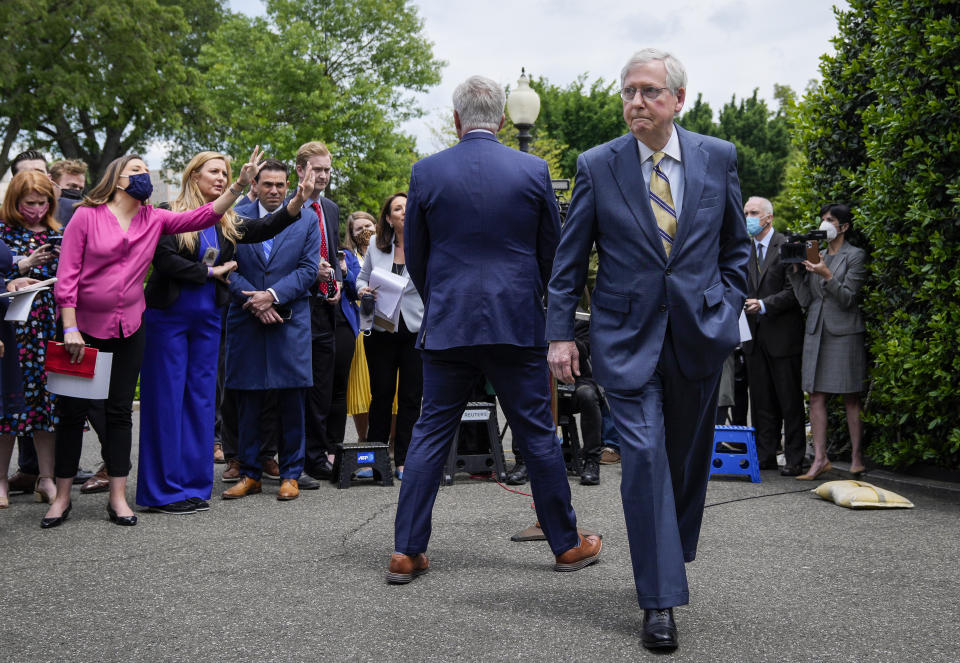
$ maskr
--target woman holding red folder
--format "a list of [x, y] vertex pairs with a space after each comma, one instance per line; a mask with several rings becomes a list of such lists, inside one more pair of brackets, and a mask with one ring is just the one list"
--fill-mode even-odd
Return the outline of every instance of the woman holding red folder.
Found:
[[[64, 345], [75, 361], [82, 360], [85, 344], [113, 354], [109, 392], [105, 402], [106, 420], [103, 454], [110, 483], [107, 513], [114, 524], [132, 526], [138, 522], [126, 499], [126, 480], [131, 466], [132, 404], [144, 349], [142, 318], [145, 307], [143, 282], [161, 235], [201, 230], [214, 224], [231, 207], [257, 173], [261, 152], [257, 145], [234, 185], [228, 188], [214, 201], [191, 211], [173, 212], [145, 204], [153, 191], [147, 164], [137, 155], [122, 156], [109, 164], [102, 179], [79, 204], [64, 234], [55, 290], [64, 328]], [[67, 518], [71, 510], [70, 487], [78, 468], [84, 424], [90, 400], [62, 396], [58, 402], [59, 423], [56, 432], [55, 474], [58, 494], [40, 525], [44, 528], [60, 526]]]

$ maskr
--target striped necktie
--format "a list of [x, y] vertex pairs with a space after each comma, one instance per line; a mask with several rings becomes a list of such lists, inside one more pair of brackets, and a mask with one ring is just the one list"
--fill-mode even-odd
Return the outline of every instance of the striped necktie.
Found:
[[670, 256], [674, 237], [677, 229], [677, 217], [671, 192], [669, 180], [661, 169], [660, 164], [666, 155], [661, 151], [653, 154], [653, 169], [650, 180], [649, 191], [652, 210], [658, 225], [658, 233], [663, 244], [666, 255]]
[[264, 254], [265, 260], [269, 260], [272, 249], [273, 242], [273, 238], [262, 241], [261, 246], [263, 250]]

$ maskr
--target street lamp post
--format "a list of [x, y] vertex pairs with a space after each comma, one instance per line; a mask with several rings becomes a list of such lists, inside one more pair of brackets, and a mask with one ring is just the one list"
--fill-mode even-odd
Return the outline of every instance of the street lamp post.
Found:
[[530, 131], [537, 119], [540, 109], [540, 99], [538, 95], [529, 85], [529, 79], [523, 67], [516, 89], [511, 92], [507, 102], [507, 111], [512, 121], [518, 130], [519, 149], [523, 152], [528, 152], [532, 137]]

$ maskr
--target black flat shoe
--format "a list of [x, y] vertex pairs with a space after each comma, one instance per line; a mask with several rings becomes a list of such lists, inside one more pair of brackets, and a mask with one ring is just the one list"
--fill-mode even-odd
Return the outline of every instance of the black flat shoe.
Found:
[[506, 481], [507, 485], [524, 485], [528, 479], [528, 475], [527, 466], [522, 462], [517, 462], [514, 466], [508, 473]]
[[675, 650], [678, 646], [678, 636], [676, 624], [673, 617], [672, 608], [665, 609], [644, 609], [642, 643], [645, 648], [655, 650]]
[[129, 516], [123, 516], [125, 517], [118, 516], [112, 506], [108, 504], [107, 510], [110, 521], [121, 526], [135, 526], [138, 521], [137, 515]]
[[40, 527], [45, 529], [59, 526], [68, 519], [72, 506], [72, 500], [61, 515], [62, 516], [49, 518], [45, 517], [41, 520]]

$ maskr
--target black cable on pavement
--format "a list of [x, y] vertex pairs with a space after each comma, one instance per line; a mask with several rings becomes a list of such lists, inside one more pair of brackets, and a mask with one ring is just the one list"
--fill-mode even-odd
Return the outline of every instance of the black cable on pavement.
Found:
[[758, 495], [727, 500], [705, 505], [704, 508], [737, 502], [762, 498], [807, 492], [811, 490], [810, 488], [803, 488], [803, 489]]

